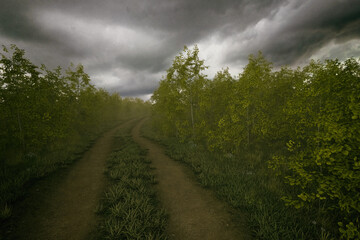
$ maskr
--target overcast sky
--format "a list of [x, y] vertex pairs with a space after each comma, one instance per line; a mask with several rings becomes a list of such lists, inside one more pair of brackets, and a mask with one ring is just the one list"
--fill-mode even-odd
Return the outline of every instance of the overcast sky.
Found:
[[205, 59], [205, 64], [210, 67], [207, 73], [210, 78], [222, 68], [229, 67], [232, 74], [237, 75], [246, 64], [248, 55], [261, 50], [268, 60], [272, 61], [275, 66], [284, 65], [296, 66], [308, 62], [310, 58], [318, 59], [360, 57], [360, 0], [173, 0], [57, 0], [0, 0], [0, 44], [8, 45], [12, 43], [25, 50], [28, 58], [37, 65], [42, 63], [51, 68], [58, 66], [67, 67], [70, 62], [82, 64], [96, 86], [119, 92], [123, 96], [130, 96], [148, 98], [157, 86], [158, 82], [170, 66], [173, 59], [182, 49], [184, 45], [191, 47], [198, 43], [201, 58]]

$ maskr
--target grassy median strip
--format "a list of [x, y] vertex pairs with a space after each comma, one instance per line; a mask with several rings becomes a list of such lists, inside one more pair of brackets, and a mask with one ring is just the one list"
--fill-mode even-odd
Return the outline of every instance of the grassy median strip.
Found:
[[109, 180], [108, 187], [104, 194], [100, 205], [98, 211], [102, 219], [99, 228], [99, 239], [167, 239], [166, 235], [164, 234], [167, 220], [167, 216], [164, 210], [161, 208], [154, 189], [156, 182], [151, 172], [150, 163], [145, 157], [147, 151], [140, 148], [131, 138], [122, 132], [117, 138], [117, 142], [121, 143], [121, 147], [108, 158], [106, 174]]

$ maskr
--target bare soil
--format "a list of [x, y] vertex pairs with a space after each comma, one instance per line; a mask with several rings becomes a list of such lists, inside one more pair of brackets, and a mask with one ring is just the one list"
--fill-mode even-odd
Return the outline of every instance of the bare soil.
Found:
[[144, 119], [133, 128], [132, 133], [134, 140], [143, 147], [149, 150], [148, 157], [152, 162], [158, 183], [157, 188], [158, 193], [163, 206], [169, 213], [168, 235], [173, 239], [186, 240], [199, 239], [215, 240], [228, 239], [252, 239], [243, 222], [234, 222], [231, 216], [229, 208], [217, 199], [211, 191], [203, 188], [197, 183], [193, 174], [187, 167], [171, 159], [164, 154], [164, 149], [157, 144], [141, 136], [140, 131], [142, 125], [146, 119]]
[[106, 159], [113, 147], [113, 137], [117, 130], [132, 122], [130, 121], [107, 132], [101, 137], [96, 142], [90, 150], [70, 168], [65, 170], [61, 170], [40, 182], [30, 189], [19, 208], [23, 212], [18, 215], [16, 225], [12, 227], [11, 232], [7, 234], [7, 239], [45, 240], [73, 240], [91, 239], [94, 235], [94, 230], [96, 227], [96, 216], [95, 211], [105, 184], [104, 172]]

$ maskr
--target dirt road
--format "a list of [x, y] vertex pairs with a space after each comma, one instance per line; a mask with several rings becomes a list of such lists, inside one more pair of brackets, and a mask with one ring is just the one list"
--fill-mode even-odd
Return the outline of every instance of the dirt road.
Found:
[[[135, 121], [130, 121], [104, 134], [83, 157], [69, 169], [63, 171], [59, 171], [38, 185], [39, 189], [33, 189], [29, 196], [33, 198], [20, 208], [24, 211], [8, 239], [45, 240], [78, 240], [93, 239], [96, 226], [96, 219], [95, 210], [105, 183], [104, 173], [106, 157], [112, 150], [113, 137], [118, 129], [131, 126]], [[185, 239], [189, 240], [196, 239], [216, 240], [227, 239], [250, 239], [249, 234], [233, 222], [226, 206], [216, 199], [211, 191], [202, 188], [196, 181], [190, 170], [166, 156], [162, 147], [140, 136], [140, 129], [146, 118], [133, 127], [132, 134], [135, 141], [145, 148], [149, 149], [148, 156], [152, 162], [158, 183], [157, 188], [160, 200], [169, 213], [169, 223], [167, 232], [171, 239]]]
[[41, 186], [40, 191], [45, 190], [47, 193], [35, 193], [40, 203], [32, 201], [26, 207], [25, 212], [14, 230], [12, 239], [41, 240], [74, 240], [91, 239], [92, 232], [96, 226], [96, 216], [95, 212], [104, 184], [105, 179], [103, 174], [105, 167], [105, 160], [112, 149], [113, 137], [117, 130], [131, 123], [131, 121], [107, 132], [101, 137], [96, 142], [90, 150], [64, 174], [62, 173], [59, 179], [44, 183], [47, 186]]
[[194, 177], [188, 169], [181, 164], [171, 159], [164, 154], [164, 150], [157, 144], [140, 136], [140, 129], [146, 118], [136, 125], [132, 132], [135, 141], [143, 147], [149, 150], [148, 155], [153, 165], [158, 183], [157, 188], [159, 197], [169, 214], [169, 219], [168, 234], [173, 239], [201, 240], [205, 239], [209, 240], [214, 239], [218, 240], [225, 239], [250, 239], [249, 235], [245, 234], [246, 231], [241, 230], [238, 226], [234, 226], [233, 222], [225, 206], [215, 198], [211, 192], [202, 188], [199, 184], [194, 181]]

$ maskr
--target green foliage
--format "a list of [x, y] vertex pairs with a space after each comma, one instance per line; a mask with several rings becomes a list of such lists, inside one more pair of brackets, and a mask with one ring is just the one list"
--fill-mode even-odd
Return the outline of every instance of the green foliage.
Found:
[[183, 140], [190, 138], [195, 138], [197, 134], [196, 131], [197, 127], [200, 123], [198, 117], [199, 100], [201, 91], [206, 82], [205, 75], [201, 73], [206, 67], [203, 60], [200, 60], [198, 56], [199, 50], [195, 45], [194, 50], [190, 50], [185, 46], [183, 52], [176, 56], [171, 67], [168, 69], [166, 78], [162, 79], [160, 82], [159, 88], [155, 91], [152, 97], [152, 101], [154, 105], [155, 110], [158, 114], [158, 121], [161, 121], [161, 127], [163, 132], [168, 135], [171, 133], [175, 132], [177, 136]]
[[59, 67], [53, 70], [47, 69], [45, 65], [38, 67], [25, 58], [25, 51], [13, 45], [9, 48], [3, 47], [0, 60], [0, 208], [2, 212], [1, 217], [8, 215], [8, 207], [22, 192], [22, 186], [31, 180], [48, 174], [58, 168], [69, 164], [80, 157], [78, 153], [82, 153], [93, 139], [106, 129], [141, 112], [148, 111], [149, 105], [138, 99], [123, 99], [116, 93], [111, 94], [102, 89], [95, 88], [92, 84], [82, 65], [75, 66], [72, 64], [65, 72]]
[[[334, 219], [331, 223], [322, 223], [327, 228], [339, 227], [339, 231], [334, 235], [347, 239], [359, 239], [360, 191], [360, 165], [359, 161], [360, 151], [360, 64], [358, 60], [349, 59], [344, 62], [336, 60], [328, 60], [323, 63], [313, 61], [303, 68], [293, 69], [286, 67], [274, 71], [270, 62], [266, 60], [260, 52], [257, 56], [249, 55], [249, 62], [242, 73], [237, 77], [232, 77], [227, 69], [218, 73], [213, 80], [207, 80], [204, 75], [199, 81], [189, 82], [187, 60], [199, 53], [196, 47], [193, 52], [186, 50], [175, 58], [173, 65], [168, 71], [167, 78], [163, 79], [153, 98], [153, 108], [154, 124], [165, 133], [173, 132], [180, 141], [198, 146], [203, 145], [214, 153], [231, 154], [238, 156], [260, 152], [271, 152], [269, 159], [263, 159], [261, 166], [267, 174], [266, 165], [277, 173], [273, 178], [278, 178], [291, 187], [280, 196], [287, 204], [299, 209], [304, 208], [315, 211], [320, 216]], [[193, 103], [190, 99], [197, 99]], [[199, 63], [202, 67], [204, 62]]]
[[[229, 128], [229, 122], [233, 122], [236, 123], [239, 119], [229, 112], [234, 108], [233, 101], [236, 98], [234, 90], [235, 82], [234, 78], [230, 74], [227, 68], [222, 71], [218, 72], [212, 81], [209, 81], [207, 86], [204, 90], [203, 96], [201, 100], [200, 108], [202, 125], [202, 131], [206, 138], [209, 148], [213, 150], [218, 149], [225, 151], [232, 152], [237, 138], [233, 134], [235, 133], [234, 129]], [[243, 126], [236, 126], [232, 126], [241, 128]]]
[[6, 219], [10, 217], [11, 215], [11, 208], [6, 204], [5, 204], [0, 211], [0, 219]]
[[280, 172], [285, 176], [286, 181], [297, 189], [297, 194], [284, 197], [288, 204], [293, 205], [298, 208], [317, 203], [328, 211], [339, 214], [340, 232], [345, 239], [360, 238], [359, 226], [360, 200], [360, 170], [358, 162], [358, 157], [360, 153], [360, 140], [359, 136], [360, 122], [357, 117], [357, 111], [354, 106], [359, 106], [360, 80], [359, 76], [360, 64], [352, 58], [342, 63], [337, 60], [329, 60], [324, 64], [313, 62], [303, 70], [308, 81], [303, 81], [302, 91], [297, 94], [296, 101], [289, 102], [286, 112], [293, 123], [296, 132], [288, 143], [289, 154], [278, 161], [277, 166], [282, 165], [287, 169]]
[[[22, 159], [30, 153], [42, 156], [49, 149], [58, 148], [58, 142], [71, 137], [75, 134], [82, 135], [88, 132], [97, 132], [100, 126], [102, 126], [119, 119], [122, 99], [116, 94], [111, 96], [104, 90], [95, 88], [90, 82], [90, 78], [84, 71], [83, 66], [71, 66], [63, 76], [60, 67], [52, 71], [43, 66], [39, 68], [24, 57], [25, 52], [12, 44], [10, 51], [4, 47], [4, 54], [1, 55], [0, 66], [0, 117], [2, 123], [0, 129], [0, 153], [4, 166], [5, 160], [13, 161], [15, 157]], [[97, 131], [88, 131], [94, 127]], [[18, 156], [10, 155], [15, 152]]]

